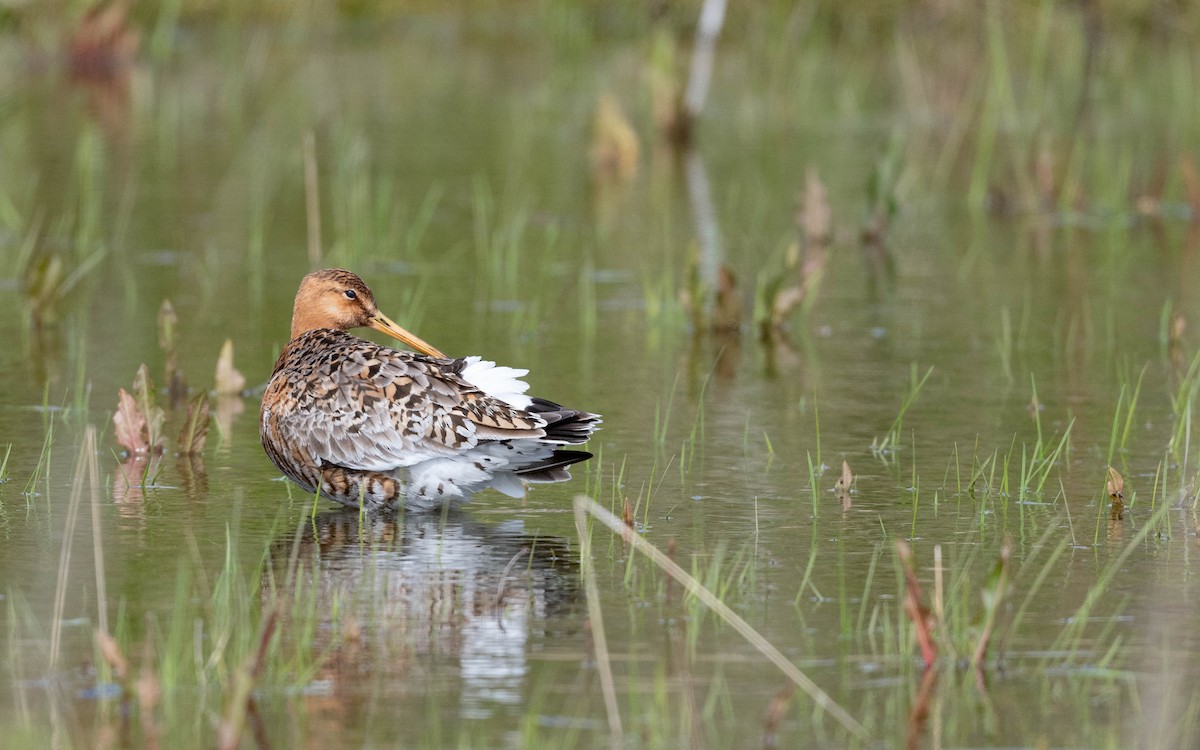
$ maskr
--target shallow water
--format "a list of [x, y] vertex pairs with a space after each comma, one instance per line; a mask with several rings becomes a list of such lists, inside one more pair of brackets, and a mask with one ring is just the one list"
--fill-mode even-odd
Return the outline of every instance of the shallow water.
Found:
[[[223, 629], [221, 611], [203, 609], [207, 595], [231, 580], [250, 623], [277, 588], [298, 604], [280, 626], [280, 655], [256, 693], [255, 738], [272, 746], [601, 746], [609, 740], [570, 500], [581, 492], [618, 511], [628, 497], [641, 534], [696, 574], [886, 746], [1189, 746], [1200, 722], [1200, 641], [1195, 626], [1197, 530], [1190, 406], [1172, 409], [1196, 336], [1164, 340], [1164, 309], [1197, 319], [1197, 235], [1182, 221], [1136, 219], [1130, 206], [1094, 200], [1089, 211], [1000, 215], [963, 207], [961, 178], [934, 181], [917, 141], [939, 131], [886, 92], [889, 73], [863, 70], [854, 44], [757, 57], [753, 33], [725, 45], [692, 164], [654, 143], [637, 30], [580, 43], [564, 24], [548, 35], [520, 16], [498, 33], [457, 17], [426, 17], [392, 28], [187, 30], [170, 62], [139, 66], [124, 100], [31, 65], [9, 74], [0, 133], [1, 263], [0, 450], [12, 443], [0, 496], [0, 593], [5, 597], [0, 720], [20, 746], [103, 744], [118, 725], [112, 688], [93, 673], [97, 597], [88, 491], [65, 569], [60, 563], [75, 464], [87, 423], [100, 428], [98, 507], [110, 621], [135, 664], [156, 663], [170, 692], [159, 720], [168, 747], [212, 746], [233, 664], [208, 670], [209, 684], [171, 683], [220, 642], [253, 643], [253, 628]], [[311, 129], [319, 161], [324, 261], [363, 274], [386, 313], [445, 351], [529, 368], [532, 393], [604, 414], [605, 422], [571, 483], [534, 488], [524, 501], [486, 492], [455, 514], [382, 519], [335, 511], [283, 483], [258, 446], [255, 395], [285, 341], [294, 288], [308, 266], [302, 144]], [[770, 741], [764, 713], [789, 682], [748, 643], [597, 525], [592, 535], [606, 635], [628, 744], [653, 747], [750, 747]], [[117, 459], [110, 415], [142, 362], [162, 382], [156, 313], [168, 297], [179, 315], [177, 363], [193, 388], [209, 388], [220, 345], [231, 338], [250, 393], [221, 403], [202, 461], [166, 459], [146, 488]], [[807, 168], [814, 165], [828, 187], [836, 234], [815, 300], [773, 343], [760, 341], [748, 319], [755, 278], [781, 269]], [[698, 164], [707, 174], [724, 254], [748, 303], [741, 336], [695, 332], [677, 302], [697, 240], [686, 174]], [[942, 549], [950, 653], [924, 688], [892, 545], [909, 540], [927, 598], [935, 591], [934, 547]], [[643, 140], [639, 174], [630, 184], [594, 183], [587, 163], [594, 103], [602, 90], [617, 91]], [[868, 179], [896, 129], [905, 140], [901, 206], [880, 249], [859, 243]], [[985, 585], [1005, 536], [1013, 539], [1012, 583], [981, 678], [965, 668]], [[59, 301], [32, 309], [20, 265], [29, 232], [40, 232], [30, 263], [59, 257], [69, 273], [98, 251], [104, 254]], [[797, 694], [775, 729], [778, 745], [846, 746], [847, 734]], [[1039, 437], [1053, 448], [1069, 428], [1069, 442], [1040, 493], [1021, 490], [1022, 464]], [[59, 665], [47, 662], [59, 570], [67, 571]], [[1109, 460], [1127, 479], [1125, 514], [1112, 519], [1104, 486]], [[933, 368], [903, 419], [896, 446], [877, 452], [913, 383]], [[848, 505], [832, 491], [844, 459], [857, 476]], [[1123, 149], [1134, 135], [1103, 130], [1093, 147]], [[840, 67], [848, 78], [839, 93], [815, 84]]]

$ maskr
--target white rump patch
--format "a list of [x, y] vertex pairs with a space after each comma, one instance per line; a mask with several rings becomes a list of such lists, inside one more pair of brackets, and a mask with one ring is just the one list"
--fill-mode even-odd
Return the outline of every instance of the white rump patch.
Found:
[[520, 378], [528, 374], [528, 370], [496, 365], [494, 362], [483, 360], [478, 356], [465, 357], [466, 364], [460, 374], [463, 379], [488, 395], [506, 403], [516, 409], [525, 410], [532, 404], [532, 399], [524, 394], [530, 386]]

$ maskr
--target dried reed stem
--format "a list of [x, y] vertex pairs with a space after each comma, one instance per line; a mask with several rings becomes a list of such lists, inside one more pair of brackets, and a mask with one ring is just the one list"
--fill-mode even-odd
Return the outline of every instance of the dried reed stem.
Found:
[[792, 663], [771, 643], [708, 589], [652, 544], [624, 525], [616, 516], [585, 496], [576, 496], [575, 501], [577, 527], [581, 526], [580, 513], [586, 512], [608, 527], [678, 582], [691, 594], [705, 604], [756, 648], [791, 680], [811, 697], [819, 708], [832, 716], [848, 730], [861, 739], [869, 738], [868, 732], [853, 717]]
[[[581, 569], [585, 584], [589, 617], [593, 641], [612, 742], [616, 746], [621, 745], [624, 733], [617, 703], [599, 596], [591, 554], [591, 537], [587, 530], [586, 515], [589, 510], [587, 503], [596, 504], [586, 497], [578, 496], [575, 500], [575, 523], [580, 542]], [[612, 518], [619, 526], [621, 521]]]
[[94, 429], [89, 426], [74, 469], [72, 487], [63, 533], [63, 540], [57, 574], [56, 589], [53, 614], [49, 661], [51, 671], [56, 667], [61, 645], [61, 634], [70, 561], [75, 529], [83, 493], [84, 477], [89, 456], [94, 463], [95, 439]]
[[97, 613], [97, 626], [103, 632], [108, 634], [106, 581], [104, 555], [102, 544], [98, 467], [96, 452], [97, 439], [95, 426], [89, 424], [86, 428], [83, 448], [86, 458], [90, 491], [95, 578], [96, 579]]

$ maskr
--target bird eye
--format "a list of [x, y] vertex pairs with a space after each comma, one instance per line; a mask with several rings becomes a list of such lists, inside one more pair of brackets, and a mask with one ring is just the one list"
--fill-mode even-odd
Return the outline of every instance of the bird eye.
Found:
[[357, 298], [357, 295], [354, 289], [347, 289], [344, 293], [347, 299], [353, 300]]

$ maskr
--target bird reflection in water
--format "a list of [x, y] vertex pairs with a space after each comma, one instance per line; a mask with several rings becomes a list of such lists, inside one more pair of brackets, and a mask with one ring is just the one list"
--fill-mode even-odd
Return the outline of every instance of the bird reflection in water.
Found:
[[331, 732], [362, 706], [362, 685], [406, 681], [416, 672], [440, 671], [438, 682], [458, 693], [457, 715], [465, 719], [484, 719], [503, 706], [521, 704], [526, 671], [528, 642], [573, 608], [579, 596], [577, 563], [570, 560], [566, 540], [527, 534], [520, 519], [487, 525], [461, 512], [449, 511], [441, 515], [411, 514], [393, 517], [341, 512], [321, 514], [272, 546], [274, 582], [292, 581], [292, 590], [282, 592], [284, 601], [305, 601], [312, 595], [317, 615], [315, 652], [330, 654], [305, 692], [311, 718], [331, 721]]

